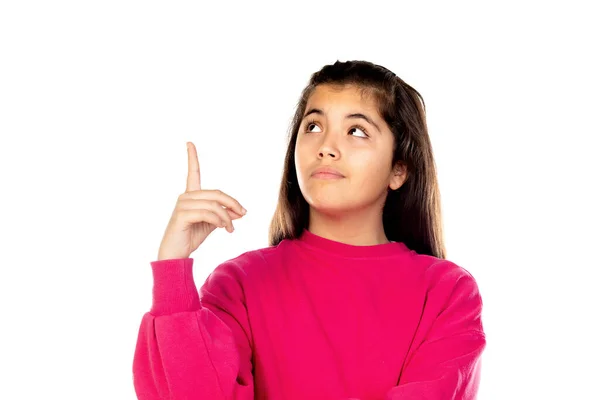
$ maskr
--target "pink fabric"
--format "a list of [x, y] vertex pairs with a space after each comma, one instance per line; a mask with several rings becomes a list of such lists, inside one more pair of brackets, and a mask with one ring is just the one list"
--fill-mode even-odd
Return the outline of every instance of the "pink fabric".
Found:
[[425, 399], [475, 399], [478, 387], [482, 353], [486, 344], [481, 318], [482, 302], [475, 279], [467, 270], [449, 261], [415, 253], [400, 242], [371, 246], [353, 246], [329, 240], [306, 231], [299, 240], [284, 240], [279, 246], [250, 251], [218, 266], [198, 291], [193, 278], [191, 258], [151, 262], [154, 283], [152, 307], [142, 318], [133, 361], [133, 382], [138, 399], [286, 399], [362, 399], [408, 400]]

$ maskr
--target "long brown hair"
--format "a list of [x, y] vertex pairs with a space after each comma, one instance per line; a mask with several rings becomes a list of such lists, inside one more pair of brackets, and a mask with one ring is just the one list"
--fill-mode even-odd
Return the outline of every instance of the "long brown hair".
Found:
[[308, 84], [302, 91], [289, 131], [289, 140], [280, 187], [278, 203], [269, 229], [269, 245], [275, 246], [285, 239], [297, 239], [308, 226], [309, 207], [300, 190], [294, 160], [296, 140], [308, 99], [318, 84], [352, 85], [374, 95], [381, 117], [385, 120], [394, 136], [393, 160], [390, 169], [400, 161], [407, 166], [408, 178], [398, 190], [388, 190], [382, 216], [385, 234], [389, 240], [403, 243], [409, 248], [420, 254], [426, 254], [445, 259], [440, 196], [432, 148], [428, 133], [425, 114], [425, 106], [422, 95], [385, 67], [365, 61], [336, 62], [325, 66], [319, 71], [312, 74]]

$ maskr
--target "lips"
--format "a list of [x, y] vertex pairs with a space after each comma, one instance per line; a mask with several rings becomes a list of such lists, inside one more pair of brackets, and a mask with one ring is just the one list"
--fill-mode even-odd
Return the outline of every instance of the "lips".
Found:
[[334, 168], [330, 167], [327, 167], [323, 166], [325, 167], [319, 167], [315, 169], [311, 175], [312, 176], [318, 175], [321, 176], [342, 177], [344, 177], [344, 175], [339, 171]]

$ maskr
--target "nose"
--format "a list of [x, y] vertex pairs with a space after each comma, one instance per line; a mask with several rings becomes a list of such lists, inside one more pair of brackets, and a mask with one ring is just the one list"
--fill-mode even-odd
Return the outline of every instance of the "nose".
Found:
[[340, 158], [339, 157], [339, 153], [338, 151], [333, 149], [333, 148], [323, 146], [319, 151], [319, 158], [322, 159], [328, 157], [334, 159]]
[[325, 139], [319, 149], [318, 154], [319, 159], [322, 159], [327, 157], [335, 159], [338, 159], [340, 155], [339, 156], [339, 151], [330, 138], [329, 140]]

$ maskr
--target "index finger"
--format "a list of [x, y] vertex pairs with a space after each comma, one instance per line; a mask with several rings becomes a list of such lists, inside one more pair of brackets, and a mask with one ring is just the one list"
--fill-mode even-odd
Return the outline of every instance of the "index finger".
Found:
[[192, 142], [187, 142], [188, 154], [188, 174], [187, 179], [186, 192], [194, 191], [202, 189], [201, 188], [200, 171], [199, 164], [196, 149]]

